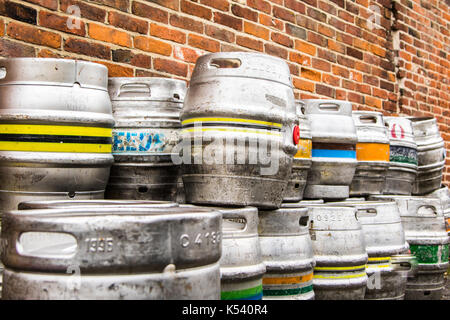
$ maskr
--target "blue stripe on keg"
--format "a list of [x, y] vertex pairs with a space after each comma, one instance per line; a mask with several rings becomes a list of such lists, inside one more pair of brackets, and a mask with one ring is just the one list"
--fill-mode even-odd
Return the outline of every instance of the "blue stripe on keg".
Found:
[[319, 157], [340, 158], [349, 158], [356, 159], [356, 151], [352, 150], [341, 150], [321, 149], [312, 149], [312, 157]]

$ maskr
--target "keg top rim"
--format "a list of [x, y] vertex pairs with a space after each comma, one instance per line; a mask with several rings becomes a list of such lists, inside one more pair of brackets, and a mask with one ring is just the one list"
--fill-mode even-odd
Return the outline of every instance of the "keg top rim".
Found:
[[379, 116], [380, 115], [384, 117], [383, 113], [382, 112], [374, 111], [355, 110], [351, 112], [353, 113], [351, 114], [360, 115], [375, 115]]
[[8, 58], [4, 57], [0, 57], [0, 63], [4, 62], [5, 61], [40, 61], [50, 62], [69, 63], [79, 63], [88, 64], [102, 68], [108, 70], [108, 68], [104, 65], [100, 63], [78, 59], [68, 59], [56, 58], [34, 57], [12, 57]]
[[416, 117], [413, 116], [409, 117], [405, 117], [409, 120], [413, 122], [419, 122], [432, 121], [436, 121], [436, 119], [435, 117], [427, 116], [422, 116]]
[[169, 201], [143, 200], [119, 200], [97, 199], [92, 200], [65, 200], [31, 201], [21, 202], [18, 206], [19, 210], [49, 209], [64, 208], [76, 208], [95, 207], [107, 205], [108, 206], [116, 206], [114, 205], [123, 206], [125, 205], [130, 206], [145, 206], [143, 205], [152, 206], [164, 205], [177, 204]]
[[135, 82], [141, 81], [146, 82], [168, 82], [182, 84], [186, 86], [186, 81], [179, 79], [168, 78], [162, 77], [108, 77], [108, 81], [111, 82], [120, 82], [124, 81], [131, 80]]
[[376, 201], [378, 200], [357, 201], [347, 201], [343, 203], [341, 202], [329, 202], [325, 204], [327, 204], [334, 207], [339, 206], [345, 206], [350, 205], [348, 206], [359, 205], [375, 205], [377, 206], [389, 204], [396, 204], [395, 200], [385, 199], [387, 200], [382, 200]]

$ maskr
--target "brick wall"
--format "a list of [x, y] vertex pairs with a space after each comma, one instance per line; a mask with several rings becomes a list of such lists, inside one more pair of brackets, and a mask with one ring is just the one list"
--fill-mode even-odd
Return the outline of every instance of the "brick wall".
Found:
[[[450, 107], [449, 103], [450, 49], [450, 1], [442, 0], [216, 0], [27, 0], [0, 0], [0, 56], [68, 57], [98, 62], [108, 66], [111, 76], [159, 76], [189, 79], [197, 57], [207, 52], [244, 50], [264, 52], [284, 59], [289, 63], [297, 98], [332, 98], [352, 101], [355, 109], [380, 110], [389, 115], [434, 115], [438, 119], [442, 135], [446, 141], [447, 153], [445, 180], [450, 184]], [[73, 20], [78, 12], [81, 18]]]

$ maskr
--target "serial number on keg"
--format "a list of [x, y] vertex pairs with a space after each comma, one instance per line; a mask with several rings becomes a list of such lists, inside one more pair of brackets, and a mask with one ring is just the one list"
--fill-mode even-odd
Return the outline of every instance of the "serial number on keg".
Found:
[[181, 247], [184, 248], [195, 247], [199, 247], [219, 244], [221, 240], [221, 232], [216, 232], [212, 232], [198, 233], [193, 235], [183, 234], [179, 239]]
[[342, 214], [317, 214], [314, 216], [314, 220], [318, 221], [322, 221], [326, 222], [331, 221], [343, 221], [344, 219]]
[[87, 252], [92, 253], [104, 253], [111, 252], [113, 251], [114, 243], [113, 238], [104, 238], [98, 237], [100, 238], [89, 238], [85, 239], [85, 241], [87, 245]]

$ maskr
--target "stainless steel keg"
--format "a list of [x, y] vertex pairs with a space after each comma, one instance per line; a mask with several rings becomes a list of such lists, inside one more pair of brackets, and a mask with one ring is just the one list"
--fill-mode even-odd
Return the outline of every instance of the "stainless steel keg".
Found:
[[411, 195], [414, 183], [417, 173], [418, 158], [417, 151], [417, 145], [414, 138], [411, 121], [405, 118], [399, 117], [384, 117], [384, 122], [387, 127], [390, 140], [390, 159], [388, 173], [386, 177], [386, 182], [383, 190], [383, 194], [394, 195]]
[[32, 200], [65, 199], [92, 199], [103, 198], [113, 158], [111, 154], [113, 118], [111, 112], [111, 104], [107, 90], [107, 68], [101, 64], [64, 59], [10, 58], [0, 60], [0, 206], [5, 210], [15, 210], [20, 202]]
[[222, 220], [219, 212], [203, 208], [181, 207], [166, 208], [101, 206], [95, 207], [28, 210], [6, 212], [3, 217], [4, 227], [2, 231], [2, 260], [5, 266], [3, 293], [3, 299], [191, 299], [220, 299], [220, 268]]
[[412, 193], [416, 195], [423, 195], [434, 191], [440, 188], [441, 184], [443, 171], [445, 164], [446, 152], [444, 142], [440, 134], [438, 125], [436, 119], [433, 117], [409, 117], [408, 119], [412, 121], [413, 134], [417, 145], [418, 157], [418, 172], [413, 189]]
[[408, 280], [406, 288], [405, 299], [410, 300], [440, 300], [444, 287], [444, 275], [449, 265], [449, 238], [445, 226], [445, 222], [439, 198], [431, 198], [408, 196], [386, 196], [373, 196], [374, 199], [391, 199], [396, 201], [399, 208], [406, 238], [410, 246], [411, 253], [416, 256], [418, 263], [418, 271], [416, 276]]
[[262, 281], [266, 268], [262, 258], [262, 254], [258, 234], [258, 209], [251, 207], [243, 208], [216, 208], [223, 215], [222, 234], [222, 256], [220, 261], [221, 281], [221, 300], [261, 300], [263, 296], [263, 290]]
[[263, 278], [263, 300], [310, 300], [314, 299], [313, 283], [313, 270], [315, 263], [311, 239], [309, 233], [309, 216], [307, 208], [294, 207], [294, 204], [290, 203], [287, 208], [283, 203], [282, 208], [275, 210], [259, 210], [259, 223], [258, 230], [262, 253], [262, 258], [266, 266], [267, 271]]
[[115, 208], [121, 207], [125, 208], [133, 206], [163, 207], [166, 208], [175, 207], [179, 205], [173, 202], [161, 201], [139, 200], [52, 200], [50, 201], [32, 201], [21, 203], [17, 206], [19, 210], [41, 209], [54, 209], [72, 207], [72, 208], [97, 207], [113, 206]]
[[305, 190], [304, 197], [308, 199], [344, 199], [349, 197], [349, 187], [353, 179], [357, 163], [355, 150], [357, 141], [356, 129], [352, 117], [352, 106], [350, 102], [335, 100], [303, 100], [306, 115], [310, 122], [312, 135], [312, 166], [308, 176], [307, 185]]
[[291, 172], [293, 157], [297, 151], [298, 133], [294, 128], [299, 123], [296, 117], [294, 97], [288, 65], [284, 60], [264, 54], [240, 52], [221, 52], [202, 56], [197, 60], [185, 101], [181, 117], [182, 123], [183, 179], [187, 203], [219, 205], [245, 206], [249, 205], [267, 209], [277, 208], [281, 205], [288, 178]]
[[109, 78], [109, 93], [111, 98], [114, 118], [116, 122], [113, 132], [113, 153], [115, 162], [111, 169], [111, 174], [105, 197], [111, 199], [125, 199], [164, 200], [175, 201], [176, 197], [178, 177], [181, 177], [180, 165], [175, 165], [172, 161], [172, 153], [179, 140], [179, 131], [181, 127], [180, 115], [186, 91], [186, 82], [179, 80], [160, 78]]
[[442, 186], [441, 188], [425, 196], [428, 196], [426, 197], [438, 198], [440, 199], [444, 214], [444, 217], [446, 221], [446, 229], [448, 234], [450, 235], [450, 191], [447, 186]]
[[401, 254], [409, 249], [409, 245], [406, 241], [399, 210], [395, 201], [346, 201], [326, 204], [336, 206], [350, 206], [356, 208], [357, 211], [356, 216], [361, 225], [366, 245], [366, 250], [368, 254], [368, 263], [366, 271], [368, 276], [368, 280], [365, 295], [365, 300], [400, 300], [404, 299], [407, 278], [405, 275], [406, 270], [402, 269], [402, 272], [396, 272], [397, 268], [391, 261], [393, 256]]
[[314, 269], [313, 286], [316, 300], [360, 300], [364, 299], [368, 278], [366, 272], [366, 266], [368, 259], [364, 238], [361, 225], [356, 218], [356, 209], [351, 207], [334, 207], [323, 204], [311, 204], [305, 205], [309, 210], [311, 223], [310, 228], [310, 234], [313, 245], [313, 249], [316, 265]]
[[378, 112], [362, 111], [354, 111], [352, 115], [356, 128], [358, 140], [356, 147], [357, 166], [350, 189], [350, 195], [357, 195], [382, 194], [389, 166], [389, 138], [383, 120], [382, 113]]
[[307, 176], [312, 164], [312, 139], [309, 121], [304, 114], [305, 110], [300, 101], [296, 101], [297, 113], [299, 121], [300, 138], [298, 144], [298, 148], [297, 152], [294, 156], [291, 174], [286, 188], [284, 192], [283, 202], [297, 202], [302, 200], [307, 180]]

